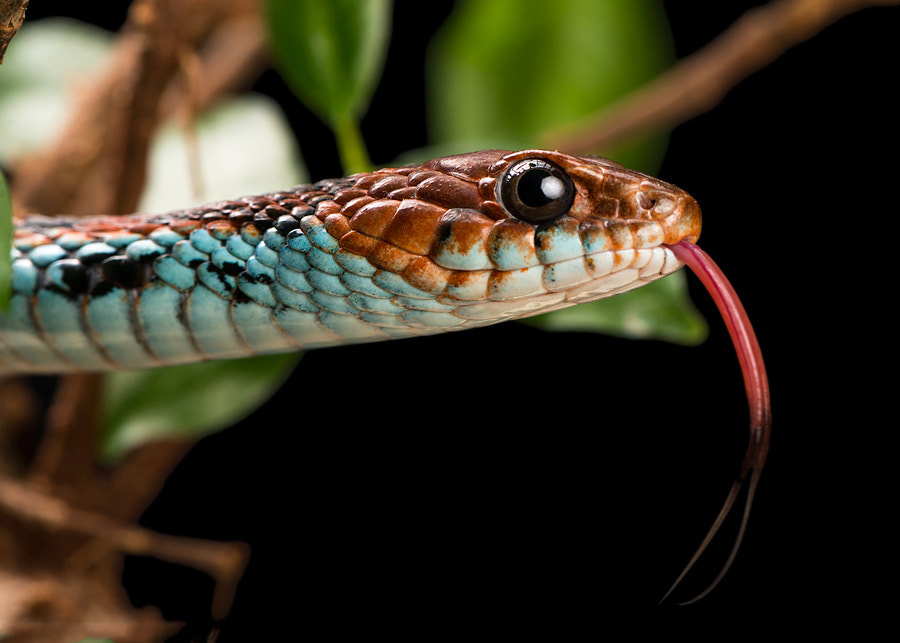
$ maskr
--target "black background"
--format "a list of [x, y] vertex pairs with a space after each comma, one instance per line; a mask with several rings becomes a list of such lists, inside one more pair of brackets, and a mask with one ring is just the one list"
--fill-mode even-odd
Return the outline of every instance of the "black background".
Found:
[[[660, 176], [692, 192], [705, 211], [701, 245], [730, 276], [754, 324], [769, 368], [775, 418], [772, 450], [743, 548], [730, 574], [713, 594], [693, 606], [655, 605], [708, 528], [740, 463], [746, 439], [746, 402], [734, 352], [709, 297], [691, 277], [692, 296], [711, 323], [711, 336], [698, 348], [580, 334], [550, 335], [516, 323], [433, 338], [311, 352], [275, 398], [240, 425], [202, 441], [184, 461], [142, 521], [149, 528], [190, 536], [249, 541], [255, 554], [218, 641], [281, 640], [325, 630], [331, 634], [498, 635], [544, 634], [556, 640], [581, 627], [593, 638], [617, 632], [623, 622], [636, 635], [657, 621], [693, 634], [727, 621], [730, 633], [777, 626], [810, 634], [837, 626], [874, 624], [894, 577], [885, 535], [893, 491], [896, 363], [893, 298], [897, 236], [897, 39], [900, 9], [866, 9], [830, 27], [733, 89], [719, 107], [676, 128]], [[364, 129], [376, 163], [426, 143], [421, 86], [422, 50], [450, 4], [399, 1], [390, 59]], [[136, 605], [157, 604], [170, 619], [190, 621], [202, 635], [211, 582], [201, 574], [151, 560], [129, 559], [124, 577]], [[679, 57], [701, 48], [756, 2], [666, 2]], [[275, 74], [265, 74], [256, 88], [284, 100], [314, 179], [340, 173], [327, 130], [286, 94]], [[717, 549], [684, 587], [684, 599], [710, 579], [725, 553]], [[35, 0], [29, 15], [80, 11]], [[81, 15], [115, 29], [123, 18], [112, 10], [103, 18]]]

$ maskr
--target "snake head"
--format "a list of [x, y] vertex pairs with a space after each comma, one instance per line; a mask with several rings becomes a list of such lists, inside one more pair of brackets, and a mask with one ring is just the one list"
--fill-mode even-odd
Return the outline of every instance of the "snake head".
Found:
[[438, 302], [454, 307], [453, 315], [466, 318], [463, 327], [535, 314], [624, 292], [671, 273], [682, 266], [668, 247], [682, 240], [695, 242], [700, 232], [701, 218], [698, 203], [679, 188], [598, 157], [576, 157], [553, 151], [535, 150], [517, 151], [489, 150], [436, 159], [415, 167], [390, 168], [356, 177], [353, 186], [335, 194], [334, 202], [316, 215], [326, 224], [333, 210], [334, 234], [345, 251], [365, 256], [377, 269], [397, 274], [408, 284], [437, 298]]
[[[490, 173], [493, 183], [487, 178], [484, 189], [495, 194], [497, 203], [503, 207], [508, 216], [538, 224], [570, 226], [573, 218], [586, 241], [594, 248], [600, 237], [608, 238], [609, 249], [647, 248], [660, 241], [670, 245], [682, 240], [695, 242], [699, 236], [701, 219], [698, 203], [681, 189], [650, 176], [629, 170], [616, 162], [600, 157], [575, 157], [556, 152], [529, 150], [506, 155], [492, 166]], [[535, 205], [525, 204], [526, 200], [534, 201]]]

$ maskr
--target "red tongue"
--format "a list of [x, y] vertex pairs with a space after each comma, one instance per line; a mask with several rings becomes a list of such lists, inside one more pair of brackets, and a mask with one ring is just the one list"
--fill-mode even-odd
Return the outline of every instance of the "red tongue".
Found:
[[771, 427], [771, 415], [768, 380], [758, 342], [747, 315], [735, 291], [720, 269], [704, 251], [690, 242], [682, 241], [669, 247], [678, 259], [694, 272], [707, 289], [718, 307], [734, 344], [744, 379], [750, 414], [750, 440], [741, 469], [715, 521], [692, 558], [662, 599], [664, 601], [683, 579], [715, 536], [735, 501], [748, 472], [750, 479], [744, 511], [739, 531], [729, 556], [715, 580], [701, 593], [684, 604], [696, 601], [708, 594], [722, 579], [736, 556], [745, 530], [758, 481], [768, 452]]

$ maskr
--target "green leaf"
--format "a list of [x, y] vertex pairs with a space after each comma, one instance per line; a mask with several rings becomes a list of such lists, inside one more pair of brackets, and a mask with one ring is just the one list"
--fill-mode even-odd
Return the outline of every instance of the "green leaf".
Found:
[[368, 104], [382, 69], [390, 33], [391, 1], [385, 0], [266, 0], [265, 9], [271, 44], [279, 70], [298, 97], [332, 127], [337, 137], [346, 172], [364, 171], [370, 166], [359, 133], [358, 122]]
[[[655, 0], [557, 0], [553, 2], [524, 2], [520, 0], [462, 0], [433, 44], [429, 57], [432, 131], [435, 142], [464, 141], [519, 141], [518, 147], [529, 146], [550, 129], [579, 120], [646, 82], [672, 63], [674, 53], [663, 4]], [[634, 169], [656, 168], [667, 138], [656, 136], [628, 149], [601, 151]]]
[[299, 360], [298, 354], [283, 354], [243, 359], [200, 363], [161, 369], [115, 373], [105, 378], [102, 455], [108, 459], [115, 459], [133, 447], [149, 441], [167, 438], [196, 438], [234, 424], [267, 400], [275, 389], [282, 384]]
[[[650, 80], [673, 62], [672, 45], [664, 8], [658, 0], [557, 0], [553, 2], [523, 2], [519, 0], [460, 0], [429, 51], [430, 123], [434, 146], [448, 153], [491, 147], [519, 149], [535, 146], [544, 132], [583, 119]], [[682, 276], [674, 276], [626, 294], [537, 317], [530, 322], [552, 330], [591, 330], [631, 337], [652, 337], [685, 343], [701, 342], [706, 332], [705, 322], [690, 302]], [[616, 149], [597, 151], [629, 167], [653, 174], [659, 169], [668, 135], [647, 136]]]
[[10, 258], [12, 246], [13, 227], [12, 222], [12, 204], [9, 189], [4, 174], [0, 171], [0, 310], [5, 312], [8, 308], [11, 292], [11, 263]]

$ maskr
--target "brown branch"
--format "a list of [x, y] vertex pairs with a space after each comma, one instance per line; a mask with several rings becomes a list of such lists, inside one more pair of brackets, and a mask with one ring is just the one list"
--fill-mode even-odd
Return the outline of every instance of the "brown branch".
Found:
[[[29, 478], [34, 482], [45, 484], [54, 482], [87, 480], [95, 467], [97, 438], [96, 428], [98, 424], [97, 410], [99, 405], [100, 376], [96, 374], [78, 374], [61, 379], [56, 393], [48, 411], [46, 433], [29, 472]], [[82, 491], [77, 484], [64, 485], [74, 497]], [[92, 439], [85, 439], [86, 434]]]
[[29, 0], [3, 0], [0, 3], [0, 64], [2, 62], [9, 44], [16, 34], [24, 21]]
[[224, 617], [230, 608], [238, 582], [249, 559], [249, 548], [245, 543], [210, 541], [165, 535], [109, 518], [98, 513], [72, 507], [68, 502], [46, 494], [32, 486], [0, 475], [0, 507], [20, 519], [41, 524], [46, 528], [71, 532], [92, 538], [70, 561], [70, 565], [84, 564], [88, 566], [110, 550], [132, 555], [151, 556], [170, 562], [181, 564], [206, 572], [215, 580], [212, 617], [216, 619]]
[[638, 134], [647, 134], [670, 128], [712, 108], [739, 82], [770, 63], [791, 47], [810, 38], [843, 16], [866, 7], [900, 4], [900, 0], [775, 0], [768, 5], [750, 10], [711, 43], [641, 89], [634, 92], [595, 115], [573, 125], [550, 132], [544, 137], [544, 146], [576, 154], [596, 153]]
[[261, 31], [257, 0], [197, 0], [187, 3], [176, 0], [135, 0], [109, 57], [109, 64], [83, 92], [70, 120], [46, 151], [24, 161], [16, 170], [14, 189], [17, 204], [28, 211], [46, 214], [111, 214], [133, 212], [144, 184], [147, 151], [152, 136], [164, 112], [160, 104], [169, 87], [180, 78], [182, 61], [186, 53], [211, 48], [214, 53], [224, 50], [219, 40], [226, 31], [233, 43], [236, 35], [232, 21], [238, 21], [245, 42], [234, 46], [234, 53], [248, 57], [251, 61], [228, 59], [232, 67], [216, 77], [220, 79], [215, 85], [204, 84], [204, 100], [208, 101], [242, 82], [259, 65]]

